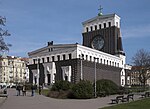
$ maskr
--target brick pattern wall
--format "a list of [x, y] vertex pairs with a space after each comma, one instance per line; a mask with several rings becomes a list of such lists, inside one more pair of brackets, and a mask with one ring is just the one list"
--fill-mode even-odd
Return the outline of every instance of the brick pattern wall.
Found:
[[120, 29], [114, 26], [113, 26], [111, 27], [110, 27], [102, 29], [89, 32], [85, 33], [82, 34], [83, 38], [83, 45], [88, 47], [92, 48], [91, 45], [92, 40], [95, 36], [100, 34], [101, 35], [104, 37], [104, 41], [105, 41], [103, 49], [101, 51], [108, 53], [113, 55], [119, 52], [119, 51], [123, 51], [122, 43], [121, 39], [122, 40], [120, 36]]
[[[72, 74], [71, 79], [72, 83], [76, 83], [80, 81], [81, 75], [81, 60], [79, 59], [72, 59], [70, 60], [57, 61], [55, 62], [56, 66], [56, 75], [55, 77], [56, 81], [61, 80], [63, 80], [62, 75], [62, 71], [61, 67], [64, 66], [71, 66], [71, 70]], [[102, 79], [107, 79], [111, 80], [117, 84], [117, 85], [121, 85], [120, 74], [120, 73], [122, 69], [120, 68], [110, 66], [97, 63], [96, 64], [97, 80]], [[88, 61], [84, 60], [82, 60], [82, 64], [83, 78], [85, 80], [91, 80], [89, 81], [94, 82], [95, 68], [95, 63], [93, 62]], [[32, 70], [33, 70], [37, 69], [37, 65], [35, 64], [33, 65], [29, 65], [30, 76], [29, 79], [31, 84], [33, 80], [33, 75]], [[40, 84], [44, 83], [44, 68], [42, 64], [39, 65], [40, 69]]]

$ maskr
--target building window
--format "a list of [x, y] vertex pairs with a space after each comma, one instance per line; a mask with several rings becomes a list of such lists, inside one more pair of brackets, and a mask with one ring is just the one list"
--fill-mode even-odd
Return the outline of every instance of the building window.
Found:
[[69, 59], [73, 58], [72, 57], [71, 53], [70, 55], [69, 53]]
[[97, 58], [97, 63], [99, 63], [99, 58]]
[[107, 61], [107, 66], [108, 64], [108, 59]]
[[38, 63], [40, 63], [40, 59], [38, 57]]
[[60, 61], [60, 55], [58, 55], [57, 58], [58, 61]]
[[108, 22], [109, 27], [111, 27], [111, 22]]
[[47, 62], [50, 62], [49, 57], [47, 57]]
[[91, 27], [91, 31], [93, 31], [93, 27], [91, 25], [90, 29]]
[[118, 27], [118, 22], [116, 22], [116, 26]]
[[36, 62], [36, 59], [33, 59], [33, 64], [37, 63]]
[[63, 60], [67, 59], [66, 58], [65, 53], [63, 56]]
[[101, 24], [99, 24], [99, 29], [101, 29]]
[[124, 85], [124, 79], [122, 79], [122, 85]]
[[56, 61], [55, 60], [55, 57], [53, 55], [52, 57], [52, 62]]
[[111, 60], [110, 62], [110, 67], [111, 65]]
[[42, 62], [44, 63], [44, 58], [42, 58]]
[[101, 62], [99, 63], [102, 63], [102, 59], [100, 59]]
[[86, 32], [88, 32], [89, 31], [87, 26], [86, 28]]
[[112, 62], [112, 66], [114, 66], [114, 62]]
[[104, 65], [105, 63], [105, 58], [104, 60]]
[[82, 58], [84, 61], [84, 54], [82, 54]]
[[95, 25], [95, 30], [97, 30], [97, 25]]
[[92, 56], [90, 56], [90, 61], [92, 61]]
[[119, 68], [119, 64], [118, 62], [118, 66]]
[[88, 60], [88, 55], [86, 55], [86, 60]]
[[106, 23], [104, 23], [104, 28], [106, 28]]

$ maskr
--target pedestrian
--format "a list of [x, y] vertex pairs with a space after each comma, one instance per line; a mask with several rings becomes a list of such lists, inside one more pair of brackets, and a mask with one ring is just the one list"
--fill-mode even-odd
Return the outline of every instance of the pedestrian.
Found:
[[21, 87], [19, 83], [16, 88], [17, 92], [17, 96], [20, 96]]
[[23, 96], [26, 96], [26, 85], [23, 85], [22, 90]]
[[34, 96], [35, 87], [32, 83], [31, 88], [32, 92], [31, 90], [31, 96]]
[[39, 95], [41, 95], [42, 87], [42, 85], [39, 85]]

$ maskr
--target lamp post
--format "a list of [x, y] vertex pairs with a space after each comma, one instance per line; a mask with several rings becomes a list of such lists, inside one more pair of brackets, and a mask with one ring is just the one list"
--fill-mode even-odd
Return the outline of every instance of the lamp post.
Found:
[[35, 84], [37, 84], [38, 86], [39, 80], [39, 57], [37, 57], [37, 71]]
[[82, 59], [83, 61], [82, 52], [81, 50], [81, 57], [80, 55], [81, 63], [81, 70], [80, 68], [81, 71], [80, 76], [80, 80], [83, 80], [83, 64]]
[[96, 79], [97, 74], [96, 73], [97, 73], [96, 70], [96, 59], [99, 59], [94, 57], [94, 65], [95, 63], [94, 68], [94, 75], [95, 73], [94, 77], [95, 84], [94, 87], [95, 90], [94, 91], [95, 99], [97, 97], [96, 84], [97, 77]]

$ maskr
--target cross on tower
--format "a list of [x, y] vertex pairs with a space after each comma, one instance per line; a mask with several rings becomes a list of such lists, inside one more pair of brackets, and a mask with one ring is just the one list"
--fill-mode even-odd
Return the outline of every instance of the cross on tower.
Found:
[[100, 8], [97, 10], [101, 11], [98, 13], [98, 16], [102, 16], [103, 14], [102, 13], [102, 9], [103, 9], [101, 5], [100, 4]]

